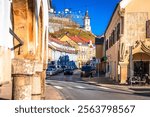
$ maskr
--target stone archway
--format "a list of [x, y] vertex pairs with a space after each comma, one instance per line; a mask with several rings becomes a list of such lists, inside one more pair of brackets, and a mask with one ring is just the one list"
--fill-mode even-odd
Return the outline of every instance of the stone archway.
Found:
[[143, 52], [138, 52], [140, 53], [135, 53], [133, 56], [133, 67], [134, 75], [139, 75], [144, 74], [142, 75], [146, 74], [150, 74], [150, 56], [147, 54]]
[[41, 63], [43, 58], [43, 56], [42, 58], [43, 53], [42, 49], [43, 50], [42, 46], [43, 48], [43, 4], [41, 0], [40, 7], [38, 18], [38, 44], [37, 51], [37, 55], [38, 61], [39, 59]]
[[138, 61], [142, 60], [147, 61], [149, 61], [150, 59], [150, 55], [147, 54], [143, 52], [141, 52], [133, 54], [133, 60]]

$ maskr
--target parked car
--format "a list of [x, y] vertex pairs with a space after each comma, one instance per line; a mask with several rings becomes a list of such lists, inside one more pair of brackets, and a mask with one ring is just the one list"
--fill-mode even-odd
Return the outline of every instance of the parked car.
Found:
[[67, 67], [68, 66], [63, 65], [62, 67], [61, 65], [62, 70], [64, 71]]
[[60, 67], [62, 66], [57, 66], [56, 71], [58, 72], [56, 73], [60, 73], [64, 70]]
[[68, 68], [64, 69], [64, 75], [73, 75], [73, 70], [71, 68]]
[[81, 72], [81, 77], [89, 77], [89, 76], [93, 77], [96, 72], [96, 71], [97, 70], [93, 69], [94, 68], [89, 65], [84, 65], [83, 67], [82, 65]]
[[51, 75], [49, 76], [56, 74], [57, 72], [56, 67], [52, 65], [50, 67], [49, 65], [46, 71], [46, 75]]
[[51, 68], [48, 68], [46, 71], [46, 75], [50, 76], [55, 74], [56, 70], [55, 72], [55, 69]]

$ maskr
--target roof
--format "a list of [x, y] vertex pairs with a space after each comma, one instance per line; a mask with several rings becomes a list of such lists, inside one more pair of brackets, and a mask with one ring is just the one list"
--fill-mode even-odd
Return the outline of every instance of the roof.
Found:
[[63, 48], [59, 48], [51, 44], [49, 44], [49, 48], [50, 48], [56, 51], [64, 52], [73, 54], [77, 54], [77, 51], [75, 50], [68, 50], [64, 48], [62, 49]]
[[77, 36], [72, 36], [68, 38], [72, 39], [74, 42], [79, 43], [86, 43], [84, 41]]
[[112, 21], [114, 15], [116, 11], [119, 6], [120, 2], [116, 5], [116, 7], [115, 8], [109, 21], [109, 24], [108, 24], [104, 34], [106, 34], [106, 32], [110, 25]]
[[50, 37], [49, 40], [50, 41], [54, 42], [58, 44], [65, 45], [63, 46], [68, 46], [72, 47], [69, 43], [62, 41], [61, 41], [58, 39]]
[[87, 39], [79, 36], [70, 36], [69, 38], [75, 42], [78, 43], [87, 44], [91, 41]]
[[79, 37], [80, 39], [87, 43], [91, 42], [90, 41], [90, 40], [87, 39], [82, 37]]
[[49, 40], [50, 42], [49, 42], [48, 46], [50, 46], [48, 47], [56, 51], [64, 52], [74, 54], [78, 53], [75, 51], [77, 50], [70, 50], [67, 48], [68, 49], [64, 48], [57, 47], [52, 43], [49, 43], [51, 42], [54, 42], [60, 45], [60, 44], [65, 46], [69, 46], [72, 47], [69, 43], [58, 40], [60, 39], [52, 38], [50, 36]]
[[88, 9], [85, 14], [85, 18], [90, 18], [88, 13]]

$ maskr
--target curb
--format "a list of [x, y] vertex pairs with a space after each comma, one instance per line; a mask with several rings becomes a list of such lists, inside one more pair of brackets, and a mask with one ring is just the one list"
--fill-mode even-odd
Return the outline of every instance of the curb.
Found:
[[85, 81], [86, 82], [91, 85], [101, 86], [104, 87], [113, 89], [117, 90], [124, 91], [132, 93], [133, 93], [137, 92], [129, 89], [122, 89], [118, 87], [118, 88], [110, 86], [102, 85], [104, 84], [99, 84], [95, 82]]
[[135, 91], [128, 88], [139, 88], [137, 87], [131, 87], [124, 89], [120, 87], [107, 86], [103, 84], [99, 84], [95, 82], [91, 81], [87, 81], [83, 80], [90, 85], [92, 85], [104, 87], [116, 90], [125, 91], [130, 93], [141, 94], [146, 93], [150, 93], [150, 91]]

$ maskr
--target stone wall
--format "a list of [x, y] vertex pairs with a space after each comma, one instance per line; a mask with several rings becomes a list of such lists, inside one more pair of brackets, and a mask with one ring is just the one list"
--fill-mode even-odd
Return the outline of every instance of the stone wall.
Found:
[[[142, 40], [142, 42], [146, 41], [146, 22], [148, 19], [148, 12], [128, 12], [127, 14], [126, 12], [125, 29], [124, 40], [121, 40], [125, 43], [124, 46], [124, 52], [121, 53], [124, 53], [123, 57], [124, 59], [128, 59], [129, 57], [129, 46], [133, 46], [133, 54], [134, 53], [135, 53], [134, 51], [139, 51], [140, 53], [141, 49], [140, 47], [139, 47]], [[137, 49], [138, 47], [138, 50]]]

